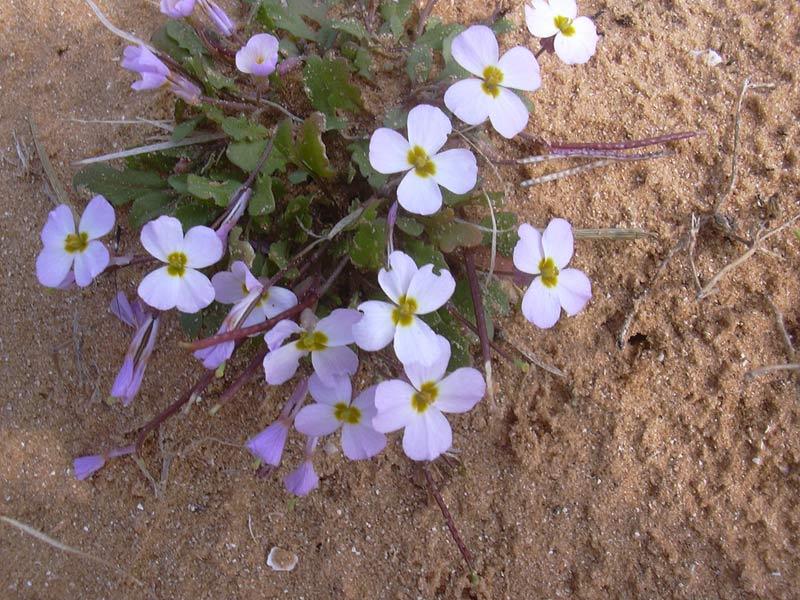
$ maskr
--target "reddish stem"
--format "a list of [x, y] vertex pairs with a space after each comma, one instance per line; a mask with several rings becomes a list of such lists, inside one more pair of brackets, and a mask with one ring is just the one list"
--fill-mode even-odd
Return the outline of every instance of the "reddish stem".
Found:
[[262, 364], [264, 358], [269, 349], [265, 346], [252, 359], [250, 363], [246, 368], [223, 393], [218, 399], [213, 408], [214, 413], [236, 395], [240, 390], [252, 377], [254, 373]]
[[466, 249], [464, 254], [467, 276], [475, 314], [478, 335], [480, 342], [484, 365], [488, 365], [491, 361], [490, 344], [486, 324], [480, 288], [476, 273], [473, 255], [471, 249]]
[[558, 143], [548, 143], [549, 148], [555, 150], [622, 150], [638, 148], [654, 145], [661, 144], [693, 137], [700, 135], [705, 135], [706, 131], [691, 131], [687, 132], [679, 132], [645, 139], [606, 143], [602, 142], [594, 142], [574, 143], [568, 142]]

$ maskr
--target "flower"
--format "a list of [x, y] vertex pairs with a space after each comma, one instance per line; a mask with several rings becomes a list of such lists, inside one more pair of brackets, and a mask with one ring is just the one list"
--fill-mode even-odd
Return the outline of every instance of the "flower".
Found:
[[436, 154], [445, 144], [452, 129], [450, 121], [440, 109], [429, 105], [418, 105], [409, 112], [407, 122], [408, 140], [392, 129], [379, 128], [372, 135], [369, 148], [369, 160], [374, 169], [384, 175], [408, 171], [397, 189], [398, 202], [409, 212], [424, 215], [434, 214], [441, 207], [442, 199], [440, 185], [457, 194], [464, 194], [473, 188], [477, 180], [477, 164], [474, 155], [467, 149], [452, 149]]
[[103, 467], [109, 459], [132, 454], [136, 451], [136, 445], [133, 444], [128, 446], [115, 448], [104, 454], [78, 457], [73, 460], [73, 470], [78, 480], [84, 480]]
[[303, 378], [298, 383], [290, 398], [285, 404], [277, 420], [247, 442], [246, 446], [253, 454], [266, 463], [275, 467], [279, 466], [289, 430], [293, 420], [302, 406], [308, 392], [308, 378]]
[[541, 86], [540, 69], [535, 56], [527, 48], [517, 47], [511, 49], [498, 59], [499, 49], [494, 33], [486, 26], [476, 25], [460, 33], [452, 42], [452, 54], [456, 62], [479, 79], [472, 78], [457, 82], [449, 87], [444, 96], [445, 105], [461, 120], [471, 125], [477, 125], [489, 118], [496, 131], [508, 139], [512, 138], [524, 129], [528, 120], [528, 110], [518, 96], [506, 88], [534, 91]]
[[380, 452], [386, 446], [386, 436], [374, 430], [372, 426], [372, 420], [376, 413], [374, 397], [376, 386], [372, 386], [361, 392], [356, 399], [351, 401], [352, 389], [350, 378], [345, 376], [333, 378], [330, 385], [326, 384], [315, 374], [309, 378], [309, 392], [317, 403], [304, 407], [295, 417], [295, 426], [298, 431], [308, 436], [321, 436], [330, 434], [342, 427], [342, 449], [345, 455], [352, 460], [359, 460], [369, 458]]
[[156, 341], [159, 326], [160, 318], [145, 310], [138, 298], [131, 304], [123, 292], [119, 292], [115, 299], [111, 302], [110, 310], [125, 323], [137, 330], [128, 348], [121, 368], [112, 387], [110, 398], [121, 400], [123, 406], [128, 406], [134, 399], [140, 388], [145, 370]]
[[567, 64], [584, 64], [595, 54], [598, 37], [594, 23], [587, 17], [577, 17], [577, 4], [575, 0], [532, 0], [532, 5], [525, 5], [526, 23], [532, 35], [542, 38], [550, 38], [554, 36], [553, 45], [555, 52], [561, 60]]
[[111, 232], [115, 221], [114, 209], [103, 196], [97, 195], [89, 202], [76, 229], [74, 216], [70, 207], [64, 204], [58, 206], [50, 212], [41, 233], [41, 237], [44, 247], [37, 258], [36, 265], [37, 278], [42, 285], [55, 288], [66, 284], [74, 265], [74, 279], [78, 286], [85, 287], [107, 267], [110, 259], [108, 249], [97, 239]]
[[259, 77], [266, 77], [275, 71], [276, 66], [278, 59], [278, 51], [279, 41], [275, 36], [265, 33], [261, 33], [252, 36], [245, 45], [236, 54], [236, 65], [239, 71]]
[[315, 471], [311, 460], [317, 444], [318, 437], [308, 437], [304, 449], [304, 460], [298, 468], [284, 478], [284, 485], [289, 492], [297, 496], [305, 496], [318, 487], [319, 483], [319, 479]]
[[189, 16], [193, 11], [195, 0], [161, 0], [160, 5], [160, 10], [162, 14], [174, 19], [183, 18]]
[[526, 273], [537, 275], [525, 293], [522, 303], [522, 312], [529, 321], [541, 328], [550, 328], [558, 321], [562, 306], [570, 317], [582, 310], [591, 297], [591, 283], [584, 273], [576, 269], [565, 269], [573, 254], [573, 237], [571, 224], [562, 219], [553, 219], [542, 234], [528, 224], [522, 224], [519, 229], [519, 240], [514, 248], [513, 261], [516, 268]]
[[212, 0], [196, 0], [217, 29], [223, 36], [228, 37], [232, 36], [236, 29], [236, 26], [221, 7], [220, 7]]
[[141, 75], [141, 79], [133, 83], [131, 87], [136, 91], [155, 89], [165, 87], [180, 97], [188, 103], [194, 105], [200, 105], [201, 92], [198, 87], [184, 77], [171, 72], [165, 64], [147, 48], [143, 46], [127, 46], [123, 52], [123, 58], [120, 63], [123, 68], [133, 71]]
[[[358, 364], [358, 358], [347, 345], [353, 342], [352, 326], [362, 318], [358, 311], [349, 309], [336, 309], [328, 316], [318, 321], [311, 311], [307, 309], [301, 314], [302, 327], [289, 320], [282, 320], [264, 336], [270, 351], [265, 357], [263, 363], [267, 384], [279, 385], [289, 380], [295, 373], [299, 365], [299, 360], [310, 353], [312, 364], [317, 375], [324, 381], [329, 382], [334, 376], [355, 374]], [[296, 333], [302, 334], [298, 340], [284, 344], [285, 339]]]
[[393, 251], [389, 258], [390, 270], [381, 269], [378, 276], [380, 286], [392, 302], [368, 301], [359, 305], [358, 309], [364, 313], [363, 318], [353, 326], [353, 336], [356, 344], [364, 350], [373, 351], [383, 349], [393, 338], [395, 352], [402, 363], [419, 362], [430, 364], [439, 357], [436, 333], [417, 315], [427, 314], [440, 308], [452, 295], [455, 289], [455, 281], [449, 271], [443, 269], [440, 275], [434, 275], [432, 263], [418, 269], [413, 259], [401, 251]]
[[474, 368], [460, 368], [444, 377], [451, 352], [449, 343], [443, 336], [436, 336], [440, 353], [436, 361], [428, 366], [418, 363], [404, 364], [405, 372], [411, 384], [401, 380], [384, 381], [378, 385], [375, 394], [376, 415], [373, 419], [373, 427], [377, 431], [386, 433], [404, 428], [403, 445], [404, 452], [413, 460], [433, 460], [452, 446], [452, 431], [449, 423], [442, 413], [462, 413], [471, 410], [484, 395], [486, 384], [481, 374]]
[[222, 256], [225, 249], [213, 230], [204, 226], [193, 227], [184, 236], [180, 221], [174, 217], [162, 216], [157, 219], [149, 222], [142, 228], [141, 243], [148, 252], [166, 265], [148, 274], [139, 284], [138, 294], [149, 305], [160, 310], [166, 310], [176, 307], [183, 313], [195, 313], [209, 305], [214, 300], [215, 290], [208, 278], [197, 270], [215, 264]]

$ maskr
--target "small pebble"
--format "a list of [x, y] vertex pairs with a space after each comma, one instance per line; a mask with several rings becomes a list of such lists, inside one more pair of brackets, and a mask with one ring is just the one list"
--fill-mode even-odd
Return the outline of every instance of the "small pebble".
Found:
[[275, 571], [292, 571], [298, 563], [298, 555], [278, 547], [273, 547], [270, 551], [267, 558], [267, 565]]

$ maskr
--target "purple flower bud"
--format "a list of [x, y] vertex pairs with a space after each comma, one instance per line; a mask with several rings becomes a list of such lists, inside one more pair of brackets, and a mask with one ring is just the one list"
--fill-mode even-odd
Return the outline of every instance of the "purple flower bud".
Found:
[[310, 460], [305, 460], [297, 469], [285, 477], [284, 484], [287, 490], [291, 493], [297, 496], [305, 496], [318, 487], [319, 483], [319, 479]]
[[266, 463], [276, 467], [279, 466], [287, 438], [290, 421], [284, 418], [280, 418], [247, 442], [246, 447], [256, 456]]
[[217, 235], [222, 243], [226, 245], [228, 235], [230, 231], [237, 223], [246, 210], [253, 192], [252, 188], [245, 188], [237, 195], [235, 192], [230, 200], [228, 206], [222, 216], [218, 226], [215, 227]]
[[297, 56], [293, 57], [289, 57], [283, 60], [279, 63], [277, 67], [277, 71], [279, 75], [284, 75], [294, 70], [299, 67], [302, 63], [302, 58]]
[[161, 0], [160, 7], [160, 12], [173, 19], [183, 18], [189, 16], [193, 11], [195, 0]]
[[159, 88], [168, 84], [167, 78], [170, 74], [170, 71], [166, 65], [148, 49], [143, 46], [127, 46], [123, 52], [123, 58], [119, 64], [124, 68], [133, 71], [141, 75], [142, 79], [133, 83], [131, 87], [138, 91]]
[[179, 75], [172, 74], [170, 77], [169, 86], [170, 91], [177, 95], [189, 104], [196, 106], [200, 105], [201, 91], [194, 83]]
[[223, 9], [218, 6], [213, 0], [198, 0], [201, 6], [214, 25], [223, 36], [230, 37], [236, 31], [236, 26]]
[[116, 378], [111, 391], [110, 397], [121, 400], [123, 406], [128, 406], [134, 399], [140, 388], [145, 370], [156, 341], [160, 318], [145, 310], [138, 298], [131, 305], [121, 291], [111, 305], [111, 311], [122, 320], [137, 330], [130, 344], [121, 368]]
[[105, 457], [101, 455], [94, 455], [90, 456], [85, 456], [74, 459], [73, 463], [73, 467], [75, 475], [78, 480], [84, 480], [100, 469], [105, 465]]

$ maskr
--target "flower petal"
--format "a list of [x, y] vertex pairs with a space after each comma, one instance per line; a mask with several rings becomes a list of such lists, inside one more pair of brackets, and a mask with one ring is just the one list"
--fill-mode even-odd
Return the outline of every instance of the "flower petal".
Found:
[[109, 397], [121, 400], [124, 406], [128, 406], [132, 400], [139, 386], [135, 386], [135, 390], [131, 390], [133, 381], [134, 371], [134, 362], [132, 356], [126, 356], [114, 382]]
[[174, 252], [183, 252], [184, 239], [182, 227], [180, 221], [176, 218], [164, 215], [158, 218], [149, 222], [143, 226], [140, 237], [142, 245], [148, 253], [163, 262], [167, 262], [167, 256]]
[[268, 384], [273, 385], [279, 385], [285, 383], [294, 375], [298, 368], [300, 359], [308, 353], [299, 349], [295, 343], [290, 343], [268, 353], [265, 357], [263, 363], [265, 374], [265, 378]]
[[245, 297], [243, 288], [245, 283], [233, 273], [228, 271], [222, 271], [213, 275], [211, 281], [215, 291], [215, 297], [216, 301], [224, 304], [233, 304], [238, 302]]
[[411, 383], [417, 390], [421, 390], [424, 384], [429, 383], [437, 383], [442, 379], [446, 371], [451, 355], [451, 347], [449, 341], [441, 335], [436, 335], [436, 342], [435, 346], [437, 354], [431, 362], [427, 364], [419, 361], [413, 361], [408, 363], [404, 363], [404, 369], [408, 378]]
[[556, 15], [564, 16], [570, 19], [574, 19], [577, 14], [577, 4], [576, 0], [549, 0], [550, 7]]
[[430, 407], [426, 411], [415, 418], [406, 426], [403, 439], [403, 449], [407, 456], [413, 460], [424, 461], [422, 460], [432, 461], [452, 446], [452, 431], [449, 423], [442, 413], [434, 407]]
[[515, 93], [503, 88], [498, 88], [499, 93], [492, 105], [489, 116], [493, 128], [505, 138], [511, 139], [524, 130], [528, 122], [529, 113], [526, 107], [522, 101]]
[[595, 24], [587, 17], [579, 17], [572, 22], [572, 27], [576, 30], [572, 36], [557, 35], [554, 41], [555, 52], [562, 61], [569, 65], [586, 63], [595, 53], [598, 40]]
[[416, 264], [412, 258], [406, 254], [400, 251], [394, 251], [389, 256], [389, 269], [381, 269], [378, 275], [378, 282], [383, 290], [394, 303], [399, 303], [401, 297], [406, 295], [411, 280], [418, 269]]
[[369, 158], [372, 168], [383, 174], [390, 174], [405, 171], [411, 168], [408, 158], [409, 152], [411, 148], [408, 142], [400, 133], [388, 128], [379, 128], [371, 136], [369, 148]]
[[558, 13], [555, 12], [545, 0], [533, 0], [533, 6], [525, 5], [525, 17], [527, 26], [531, 34], [536, 37], [545, 38], [556, 35], [559, 31], [554, 20]]
[[124, 292], [120, 291], [112, 301], [109, 308], [112, 313], [125, 323], [132, 327], [136, 328], [138, 326], [136, 314]]
[[294, 423], [297, 430], [305, 435], [316, 437], [331, 434], [341, 426], [342, 422], [335, 418], [334, 413], [334, 407], [327, 404], [315, 403], [302, 408], [295, 418]]
[[460, 368], [455, 371], [440, 381], [437, 385], [438, 394], [434, 404], [440, 411], [450, 413], [463, 413], [472, 409], [483, 397], [486, 389], [486, 384], [480, 372], [473, 368]]
[[440, 185], [452, 192], [458, 194], [463, 194], [471, 190], [476, 184], [478, 172], [476, 158], [470, 150], [464, 149], [451, 149], [436, 155], [430, 159], [434, 162], [436, 171], [432, 177]]
[[591, 298], [592, 294], [591, 289], [591, 283], [589, 279], [583, 272], [576, 269], [564, 269], [559, 274], [556, 289], [561, 306], [569, 316], [573, 316], [582, 310]]
[[269, 349], [273, 351], [280, 347], [289, 336], [302, 331], [302, 328], [293, 321], [287, 319], [279, 322], [269, 331], [265, 335], [265, 341]]
[[74, 255], [66, 251], [63, 246], [46, 246], [37, 257], [36, 264], [36, 273], [38, 281], [44, 286], [54, 288], [58, 287], [65, 279], [70, 271], [74, 259]]
[[409, 113], [407, 121], [408, 135], [408, 140], [410, 147], [419, 146], [430, 156], [434, 155], [446, 143], [448, 135], [452, 132], [452, 126], [449, 119], [442, 110], [434, 106], [424, 104], [415, 106]]
[[437, 336], [429, 326], [417, 316], [413, 316], [410, 324], [405, 326], [399, 325], [395, 331], [394, 344], [394, 350], [399, 360], [404, 364], [419, 362], [428, 365], [435, 362], [440, 356], [440, 350], [437, 340]]
[[376, 455], [385, 448], [387, 439], [385, 434], [378, 432], [366, 425], [361, 425], [343, 424], [341, 441], [343, 453], [351, 460], [361, 460], [369, 458]]
[[405, 175], [397, 189], [397, 195], [400, 205], [409, 212], [422, 215], [429, 215], [438, 211], [442, 203], [441, 190], [433, 177], [419, 177], [415, 171], [411, 170]]
[[407, 297], [415, 300], [417, 304], [416, 314], [427, 314], [438, 309], [446, 303], [455, 291], [456, 283], [449, 271], [443, 269], [439, 275], [433, 274], [433, 264], [427, 264], [419, 269], [410, 282], [407, 293]]
[[542, 235], [541, 242], [544, 256], [548, 258], [552, 258], [556, 266], [560, 269], [564, 269], [572, 257], [574, 250], [574, 241], [571, 224], [564, 219], [556, 218], [551, 220]]
[[412, 406], [412, 399], [416, 391], [411, 385], [404, 381], [398, 380], [390, 380], [379, 383], [375, 391], [375, 404], [377, 413], [372, 420], [372, 426], [377, 431], [385, 433], [395, 431], [404, 427], [418, 414]]
[[87, 478], [105, 465], [105, 458], [101, 455], [94, 455], [90, 456], [85, 456], [74, 459], [73, 464], [73, 468], [75, 475], [78, 480], [83, 480]]
[[289, 492], [297, 496], [305, 496], [318, 487], [319, 483], [319, 479], [310, 460], [305, 460], [298, 468], [284, 478], [284, 485]]
[[267, 318], [272, 318], [287, 310], [292, 307], [297, 305], [298, 301], [296, 295], [288, 289], [277, 286], [271, 286], [268, 291], [268, 295], [266, 300], [262, 301], [262, 310]]
[[361, 313], [356, 310], [350, 309], [334, 309], [330, 315], [320, 320], [317, 324], [315, 330], [324, 334], [327, 338], [327, 347], [343, 346], [354, 342], [353, 338], [352, 327], [362, 319]]
[[544, 256], [541, 239], [542, 237], [539, 231], [526, 223], [522, 223], [518, 230], [519, 239], [513, 251], [513, 262], [515, 267], [520, 271], [531, 274], [539, 274], [539, 265]]
[[247, 442], [246, 447], [256, 456], [266, 463], [276, 467], [280, 465], [281, 459], [288, 433], [288, 426], [280, 420], [277, 420]]
[[483, 78], [485, 67], [497, 65], [499, 52], [497, 40], [491, 29], [482, 25], [474, 25], [459, 34], [453, 39], [451, 47], [452, 54], [457, 63], [469, 72]]
[[78, 227], [78, 231], [87, 234], [89, 240], [97, 239], [107, 234], [114, 228], [115, 216], [114, 210], [110, 203], [101, 195], [96, 195], [87, 206], [82, 216]]
[[70, 207], [64, 204], [61, 204], [48, 213], [48, 217], [41, 233], [41, 239], [45, 247], [57, 247], [63, 250], [66, 239], [68, 235], [76, 233], [74, 217]]
[[459, 119], [471, 125], [476, 125], [482, 123], [488, 118], [493, 99], [482, 89], [482, 81], [477, 79], [466, 79], [455, 83], [446, 90], [444, 97], [444, 102], [447, 108]]
[[528, 48], [518, 46], [511, 49], [500, 58], [498, 66], [503, 73], [503, 78], [501, 84], [503, 88], [511, 88], [531, 92], [537, 90], [541, 85], [540, 67], [535, 56]]
[[371, 423], [377, 412], [375, 404], [375, 394], [377, 389], [377, 385], [373, 385], [362, 391], [350, 404], [360, 410], [361, 414], [360, 424], [365, 424], [371, 428], [372, 427]]
[[159, 310], [168, 310], [174, 308], [177, 304], [179, 296], [181, 292], [181, 278], [172, 276], [167, 271], [168, 267], [164, 266], [148, 274], [140, 283], [137, 291], [140, 298], [149, 305]]
[[393, 339], [395, 332], [395, 325], [392, 317], [395, 306], [386, 302], [376, 301], [367, 301], [358, 306], [359, 310], [363, 312], [362, 319], [354, 325], [352, 331], [354, 340], [358, 347], [368, 351], [377, 351], [387, 346]]
[[[308, 382], [308, 391], [317, 403], [333, 406], [339, 403], [350, 405], [352, 396], [352, 385], [349, 377], [345, 376], [340, 376], [331, 378], [327, 381], [323, 381], [316, 373], [311, 375]], [[304, 432], [307, 435], [319, 435]]]
[[215, 294], [213, 286], [208, 278], [200, 272], [191, 268], [187, 268], [182, 277], [176, 277], [180, 282], [180, 286], [176, 306], [179, 311], [190, 314], [195, 313], [208, 306], [213, 302]]
[[195, 226], [186, 233], [183, 250], [187, 257], [187, 267], [196, 269], [206, 267], [214, 264], [220, 260], [224, 253], [224, 246], [213, 229], [205, 226]]
[[557, 293], [554, 289], [546, 287], [543, 283], [541, 278], [537, 277], [533, 281], [523, 297], [521, 308], [524, 315], [528, 320], [538, 327], [545, 329], [553, 327], [560, 317], [561, 309], [561, 304]]
[[86, 287], [92, 282], [94, 278], [104, 271], [108, 264], [110, 259], [108, 250], [103, 243], [93, 240], [88, 245], [84, 251], [75, 253], [74, 264], [75, 280], [77, 285], [81, 287]]
[[336, 376], [352, 375], [358, 370], [358, 359], [355, 353], [351, 349], [346, 346], [340, 346], [338, 347], [330, 347], [320, 351], [313, 351], [311, 354], [312, 364], [315, 371], [322, 381], [326, 383], [331, 383]]

